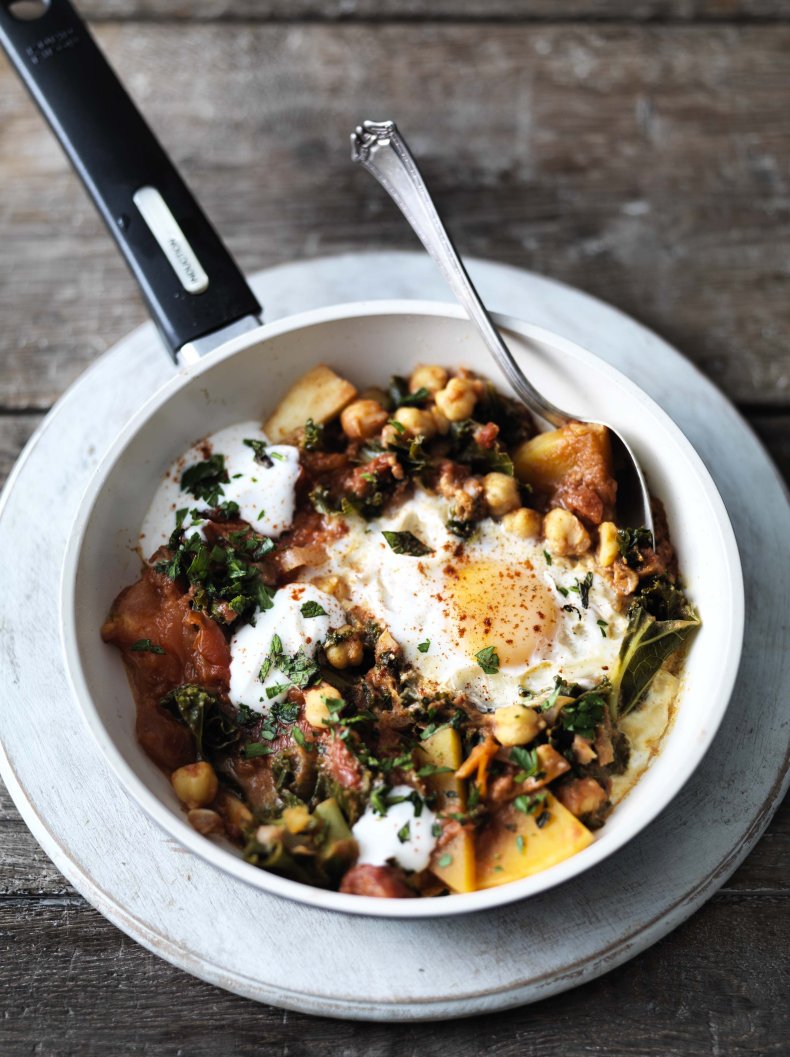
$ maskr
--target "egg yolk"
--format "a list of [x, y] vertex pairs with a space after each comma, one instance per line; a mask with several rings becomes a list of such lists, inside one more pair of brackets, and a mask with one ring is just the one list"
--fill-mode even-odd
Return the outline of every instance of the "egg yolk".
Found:
[[485, 561], [480, 561], [457, 566], [449, 576], [448, 594], [452, 602], [456, 621], [455, 630], [459, 647], [468, 656], [472, 657], [484, 647], [495, 646], [501, 666], [527, 665], [536, 653], [553, 639], [557, 618], [557, 608], [549, 589], [537, 576], [529, 564], [517, 565]]

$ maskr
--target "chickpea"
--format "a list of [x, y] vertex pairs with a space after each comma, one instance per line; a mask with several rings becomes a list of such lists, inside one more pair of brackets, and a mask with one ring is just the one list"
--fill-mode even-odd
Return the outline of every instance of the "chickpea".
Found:
[[493, 734], [502, 746], [524, 745], [533, 740], [546, 724], [533, 709], [518, 703], [511, 706], [502, 707], [497, 709], [493, 717]]
[[402, 425], [408, 433], [414, 436], [422, 434], [427, 440], [434, 436], [437, 431], [437, 427], [432, 414], [428, 411], [412, 407], [401, 407], [395, 412], [394, 419]]
[[543, 517], [539, 512], [529, 508], [521, 507], [508, 513], [503, 517], [502, 524], [507, 531], [522, 539], [537, 538], [542, 535]]
[[401, 435], [397, 429], [392, 425], [388, 423], [383, 427], [381, 434], [381, 443], [385, 448], [390, 445], [396, 444], [400, 438]]
[[514, 478], [506, 474], [494, 472], [486, 475], [483, 479], [484, 496], [491, 515], [495, 517], [501, 517], [518, 508], [520, 504], [518, 485]]
[[332, 700], [339, 698], [337, 691], [328, 682], [323, 682], [318, 685], [306, 691], [304, 697], [304, 715], [307, 722], [314, 728], [322, 728], [327, 725], [326, 721], [330, 719], [331, 714], [327, 704], [327, 699]]
[[219, 814], [215, 811], [203, 808], [189, 810], [187, 817], [190, 824], [195, 830], [203, 835], [224, 831], [223, 823]]
[[433, 394], [447, 386], [448, 373], [444, 368], [434, 365], [420, 365], [413, 371], [409, 381], [409, 392], [414, 393], [423, 388]]
[[360, 664], [363, 658], [363, 645], [359, 638], [353, 635], [353, 630], [348, 624], [338, 631], [341, 640], [325, 648], [326, 658], [331, 666], [340, 670]]
[[389, 416], [387, 411], [375, 400], [365, 399], [367, 400], [356, 400], [347, 406], [341, 414], [340, 419], [343, 432], [351, 439], [369, 439], [379, 432], [386, 424]]
[[619, 555], [617, 528], [615, 524], [611, 522], [603, 522], [599, 528], [599, 543], [596, 557], [599, 565], [603, 567], [607, 567], [611, 566]]
[[228, 824], [242, 831], [248, 827], [254, 820], [254, 816], [248, 807], [237, 797], [228, 793], [224, 793], [221, 798], [220, 805], [221, 812]]
[[178, 798], [190, 809], [205, 807], [216, 798], [218, 790], [218, 780], [213, 768], [208, 762], [202, 761], [183, 766], [174, 771], [171, 776], [171, 782]]
[[450, 429], [450, 423], [446, 416], [440, 411], [438, 407], [435, 405], [429, 409], [435, 424], [436, 432], [441, 435], [444, 436], [448, 434]]
[[579, 519], [570, 512], [562, 508], [553, 508], [544, 518], [543, 527], [547, 548], [553, 556], [578, 556], [588, 551], [591, 545], [591, 540], [589, 534]]
[[451, 422], [469, 418], [473, 412], [477, 397], [474, 383], [468, 379], [458, 377], [450, 379], [445, 388], [436, 392], [435, 399], [436, 405], [442, 414]]

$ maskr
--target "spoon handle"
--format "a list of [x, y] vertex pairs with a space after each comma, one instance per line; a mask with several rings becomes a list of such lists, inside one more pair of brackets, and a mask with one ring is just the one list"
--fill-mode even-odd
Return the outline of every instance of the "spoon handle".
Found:
[[556, 427], [562, 426], [570, 420], [568, 416], [539, 393], [525, 377], [490, 318], [439, 216], [415, 161], [395, 123], [391, 121], [377, 122], [366, 121], [352, 133], [352, 158], [360, 163], [379, 181], [395, 202], [444, 276], [458, 300], [478, 327], [499, 367], [518, 396], [529, 409]]

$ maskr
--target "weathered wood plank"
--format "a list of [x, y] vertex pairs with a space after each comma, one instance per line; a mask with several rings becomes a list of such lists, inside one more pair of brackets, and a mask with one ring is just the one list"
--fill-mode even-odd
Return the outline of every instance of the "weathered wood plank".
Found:
[[70, 900], [46, 902], [0, 901], [0, 949], [3, 963], [30, 969], [7, 974], [0, 1037], [5, 1057], [34, 1053], [41, 1057], [105, 1057], [154, 1057], [286, 1054], [290, 1057], [334, 1057], [339, 1053], [372, 1057], [401, 1057], [405, 1054], [447, 1055], [488, 1053], [500, 1057], [558, 1057], [604, 1053], [609, 1057], [768, 1057], [783, 1054], [788, 1031], [786, 952], [790, 939], [790, 921], [785, 904], [763, 899], [740, 900], [735, 909], [727, 898], [716, 898], [706, 910], [633, 962], [588, 985], [539, 1004], [503, 1014], [440, 1024], [382, 1025], [332, 1021], [279, 1011], [229, 995], [179, 972], [124, 937], [92, 910]]
[[[790, 27], [596, 27], [404, 25], [225, 25], [104, 25], [98, 36], [246, 269], [299, 257], [373, 247], [412, 247], [414, 239], [377, 184], [348, 161], [346, 139], [354, 122], [367, 116], [395, 115], [409, 137], [463, 251], [545, 271], [611, 301], [668, 336], [738, 400], [771, 407], [787, 403], [790, 380], [788, 274], [790, 139], [787, 135], [790, 83], [786, 75]], [[3, 249], [0, 265], [0, 406], [45, 408], [95, 355], [145, 317], [119, 260], [39, 118], [4, 64], [0, 70], [0, 179], [5, 190], [0, 215]]]
[[85, 16], [97, 20], [114, 19], [254, 20], [379, 21], [405, 20], [548, 21], [722, 21], [744, 19], [766, 20], [786, 17], [787, 10], [783, 0], [191, 0], [190, 4], [181, 0], [83, 0], [79, 7]]
[[19, 454], [29, 438], [43, 417], [42, 413], [15, 415], [0, 415], [0, 489], [3, 486]]

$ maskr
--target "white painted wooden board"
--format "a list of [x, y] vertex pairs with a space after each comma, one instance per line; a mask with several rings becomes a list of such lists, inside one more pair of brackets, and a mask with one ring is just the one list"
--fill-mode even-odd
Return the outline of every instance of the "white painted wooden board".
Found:
[[[98, 361], [59, 402], [32, 440], [8, 484], [0, 512], [0, 550], [16, 559], [6, 565], [0, 606], [0, 771], [32, 832], [72, 884], [124, 931], [171, 962], [221, 987], [287, 1008], [342, 1017], [403, 1020], [461, 1016], [514, 1006], [575, 986], [626, 960], [671, 930], [704, 902], [736, 867], [763, 830], [786, 785], [790, 724], [785, 699], [790, 663], [786, 609], [790, 510], [779, 477], [749, 429], [713, 386], [665, 343], [613, 309], [566, 287], [515, 269], [474, 261], [470, 269], [490, 307], [540, 323], [586, 345], [634, 379], [675, 418], [705, 460], [728, 506], [742, 551], [747, 591], [747, 627], [744, 660], [732, 704], [708, 757], [672, 807], [620, 853], [576, 880], [525, 903], [460, 919], [406, 922], [350, 918], [287, 903], [246, 887], [184, 851], [155, 826], [115, 783], [92, 742], [66, 686], [59, 644], [57, 601], [60, 561], [79, 494], [116, 429], [172, 370], [151, 326], [141, 328]], [[385, 254], [332, 258], [270, 269], [253, 280], [269, 320], [322, 304], [390, 296], [451, 299], [429, 261], [420, 254]]]

